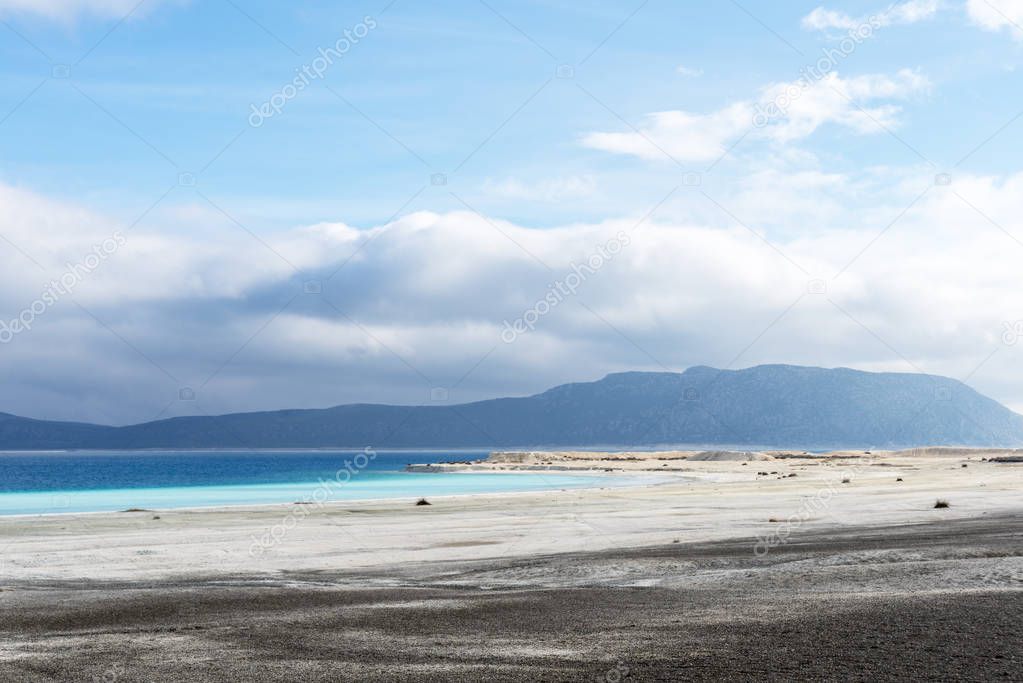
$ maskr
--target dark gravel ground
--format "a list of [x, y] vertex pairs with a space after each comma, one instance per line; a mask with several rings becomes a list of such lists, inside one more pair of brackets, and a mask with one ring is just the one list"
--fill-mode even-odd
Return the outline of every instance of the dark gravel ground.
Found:
[[12, 586], [0, 594], [0, 681], [457, 681], [902, 680], [1023, 681], [1023, 515], [883, 529], [852, 529], [799, 535], [761, 559], [754, 556], [749, 541], [670, 546], [453, 565], [419, 565], [370, 574], [295, 575], [279, 581], [242, 577], [157, 584], [76, 584]]

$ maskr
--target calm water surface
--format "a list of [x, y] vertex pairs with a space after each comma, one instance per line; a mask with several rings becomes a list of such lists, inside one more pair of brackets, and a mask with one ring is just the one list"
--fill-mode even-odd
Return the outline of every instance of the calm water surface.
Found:
[[406, 464], [445, 461], [466, 461], [486, 457], [486, 451], [317, 451], [180, 451], [20, 453], [0, 453], [0, 515], [90, 512], [143, 508], [151, 509], [297, 502], [311, 499], [350, 500], [515, 491], [530, 491], [630, 484], [638, 478], [551, 473], [467, 474], [404, 473]]

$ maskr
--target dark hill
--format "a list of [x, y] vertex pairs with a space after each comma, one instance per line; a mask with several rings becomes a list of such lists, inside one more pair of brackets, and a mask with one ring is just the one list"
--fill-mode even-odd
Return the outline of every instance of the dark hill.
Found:
[[613, 374], [594, 382], [567, 384], [530, 397], [496, 399], [466, 404], [410, 407], [360, 404], [308, 410], [288, 410], [203, 417], [182, 417], [123, 427], [41, 421], [0, 414], [0, 449], [106, 448], [123, 449], [145, 448], [414, 447], [636, 446], [662, 444], [741, 445], [812, 448], [934, 445], [1017, 446], [1023, 444], [1023, 417], [957, 381], [923, 374], [879, 373], [781, 365], [767, 365], [733, 371], [698, 366], [681, 373], [632, 372]]

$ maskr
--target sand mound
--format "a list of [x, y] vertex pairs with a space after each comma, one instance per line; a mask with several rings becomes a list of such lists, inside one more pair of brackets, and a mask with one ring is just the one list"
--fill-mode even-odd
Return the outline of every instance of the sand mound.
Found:
[[686, 460], [695, 461], [756, 461], [771, 460], [771, 457], [761, 452], [729, 451], [703, 451], [690, 456]]

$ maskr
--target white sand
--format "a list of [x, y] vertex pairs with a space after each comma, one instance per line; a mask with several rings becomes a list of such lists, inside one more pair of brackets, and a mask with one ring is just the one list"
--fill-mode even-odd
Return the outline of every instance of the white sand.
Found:
[[[318, 570], [336, 571], [419, 562], [507, 557], [729, 538], [747, 539], [752, 553], [757, 544], [784, 542], [788, 532], [842, 525], [894, 525], [1023, 510], [1023, 465], [981, 462], [982, 453], [958, 450], [831, 460], [780, 459], [752, 462], [675, 460], [687, 477], [665, 474], [665, 484], [634, 488], [515, 494], [487, 494], [433, 499], [431, 506], [417, 507], [410, 501], [332, 503], [322, 507], [286, 505], [208, 510], [60, 515], [31, 518], [0, 518], [0, 585], [47, 580], [88, 579], [149, 579], [191, 576], [225, 577], [240, 574], [280, 578], [283, 572]], [[652, 469], [661, 461], [645, 458], [643, 462], [625, 462], [621, 469]], [[938, 497], [950, 502], [949, 509], [933, 509]]]

